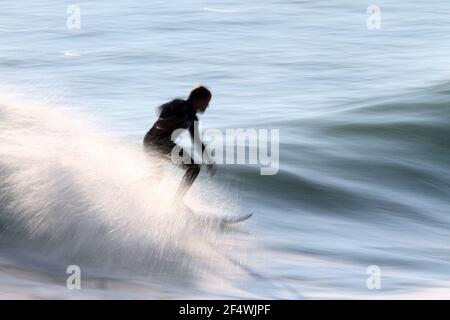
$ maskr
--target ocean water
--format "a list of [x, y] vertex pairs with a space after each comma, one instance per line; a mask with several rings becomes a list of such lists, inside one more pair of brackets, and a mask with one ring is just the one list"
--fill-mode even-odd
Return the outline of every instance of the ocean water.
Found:
[[[2, 1], [0, 13], [0, 298], [145, 298], [267, 298], [271, 299], [352, 298], [450, 298], [450, 26], [448, 1], [346, 1], [158, 1], [86, 2], [26, 0]], [[277, 175], [262, 176], [257, 165], [222, 165], [213, 179], [202, 172], [186, 200], [198, 213], [232, 215], [253, 212], [251, 220], [222, 229], [207, 219], [194, 219], [172, 205], [171, 195], [182, 173], [170, 167], [162, 180], [156, 176], [155, 161], [142, 154], [141, 139], [155, 119], [155, 107], [173, 98], [186, 96], [193, 84], [205, 84], [214, 92], [210, 107], [201, 118], [203, 129], [251, 128], [280, 129], [280, 166]], [[81, 269], [81, 290], [70, 290], [66, 286], [70, 264]], [[369, 5], [380, 6], [380, 29], [367, 28]], [[379, 289], [371, 289], [371, 270], [378, 270]], [[80, 10], [80, 28], [73, 28], [73, 8]]]

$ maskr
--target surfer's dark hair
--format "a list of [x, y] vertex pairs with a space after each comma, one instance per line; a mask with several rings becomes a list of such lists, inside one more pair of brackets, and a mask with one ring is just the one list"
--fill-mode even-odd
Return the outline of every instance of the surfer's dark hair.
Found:
[[211, 98], [212, 96], [210, 90], [203, 86], [199, 85], [200, 86], [195, 86], [191, 91], [188, 98], [189, 101], [195, 101], [202, 98]]

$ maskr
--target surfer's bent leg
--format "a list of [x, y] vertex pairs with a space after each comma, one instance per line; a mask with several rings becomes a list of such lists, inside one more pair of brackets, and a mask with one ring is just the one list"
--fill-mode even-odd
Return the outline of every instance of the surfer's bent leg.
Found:
[[152, 178], [156, 178], [155, 182], [160, 181], [163, 175], [163, 169], [167, 162], [170, 162], [170, 155], [171, 145], [164, 145], [155, 143], [149, 139], [144, 139], [143, 146], [145, 154], [149, 156], [149, 158], [152, 170], [155, 174]]
[[186, 172], [183, 176], [181, 184], [177, 192], [176, 199], [181, 200], [185, 194], [189, 189], [199, 174], [200, 170], [200, 166], [197, 164], [195, 164], [193, 159], [191, 158], [189, 164], [183, 164], [183, 167], [186, 168]]
[[[200, 170], [200, 166], [194, 163], [194, 161], [191, 156], [189, 163], [182, 164], [182, 167], [187, 170], [183, 176], [180, 186], [177, 191], [176, 198], [177, 200], [181, 200], [185, 194], [189, 189], [199, 174]], [[169, 158], [172, 150], [175, 145], [174, 143], [160, 144], [155, 144], [148, 140], [146, 142], [144, 139], [144, 149], [150, 153], [159, 154], [162, 159]], [[182, 148], [180, 155], [182, 158], [184, 154], [184, 151]]]

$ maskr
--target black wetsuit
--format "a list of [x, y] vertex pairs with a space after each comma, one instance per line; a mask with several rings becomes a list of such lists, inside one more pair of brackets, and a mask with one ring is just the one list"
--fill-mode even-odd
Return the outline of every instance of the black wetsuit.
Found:
[[[175, 130], [180, 129], [188, 129], [193, 140], [194, 139], [195, 123], [198, 119], [195, 108], [189, 100], [175, 99], [159, 107], [160, 113], [159, 117], [152, 127], [145, 135], [143, 143], [145, 150], [156, 151], [165, 157], [169, 157], [172, 150], [176, 145], [172, 140], [172, 135]], [[200, 166], [194, 163], [193, 159], [191, 158], [190, 164], [184, 163], [183, 165], [187, 170], [183, 178], [183, 189], [182, 193], [190, 187], [200, 172]], [[202, 143], [202, 153], [205, 147]]]

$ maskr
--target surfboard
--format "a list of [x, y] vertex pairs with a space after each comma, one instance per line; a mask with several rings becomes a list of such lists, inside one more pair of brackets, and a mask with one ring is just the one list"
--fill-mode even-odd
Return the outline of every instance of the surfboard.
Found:
[[249, 214], [240, 215], [228, 217], [217, 217], [218, 223], [221, 224], [233, 224], [245, 221], [249, 219], [253, 216], [253, 213], [249, 213]]
[[249, 219], [253, 216], [253, 213], [244, 214], [231, 216], [213, 216], [204, 214], [200, 214], [198, 213], [187, 205], [183, 203], [183, 208], [191, 214], [196, 220], [201, 221], [208, 223], [212, 223], [217, 224], [222, 226], [227, 225], [239, 223], [245, 221]]

